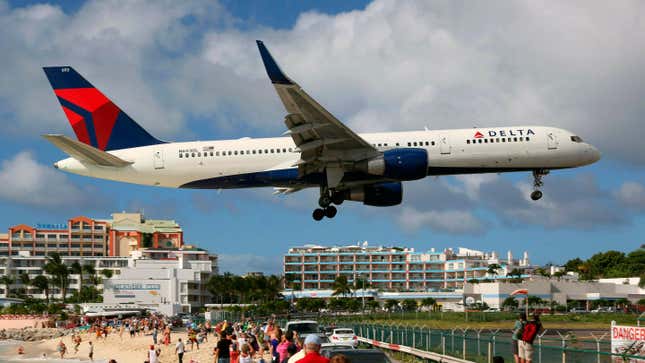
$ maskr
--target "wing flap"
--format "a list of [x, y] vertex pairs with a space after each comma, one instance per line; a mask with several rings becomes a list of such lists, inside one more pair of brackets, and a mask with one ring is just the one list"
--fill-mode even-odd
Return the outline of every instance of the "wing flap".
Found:
[[73, 158], [86, 163], [110, 167], [123, 167], [132, 164], [132, 162], [127, 161], [104, 151], [98, 149], [86, 144], [72, 139], [63, 135], [48, 135], [44, 135], [42, 136], [55, 146]]

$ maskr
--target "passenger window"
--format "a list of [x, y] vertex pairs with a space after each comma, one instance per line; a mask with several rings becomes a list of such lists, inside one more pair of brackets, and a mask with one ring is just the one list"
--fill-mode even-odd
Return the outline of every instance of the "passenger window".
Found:
[[274, 153], [275, 149], [270, 149], [270, 152], [273, 153]]
[[216, 156], [220, 156], [220, 152], [218, 150], [216, 153]]
[[499, 143], [500, 142], [500, 138], [496, 138], [496, 143]]
[[528, 137], [525, 138], [526, 141], [530, 141], [530, 138]]
[[484, 143], [488, 143], [488, 139], [484, 139]]
[[386, 147], [389, 145], [386, 143], [382, 144]]
[[283, 148], [282, 150], [285, 154], [287, 152], [286, 148]]
[[518, 139], [516, 136], [514, 139], [514, 142], [517, 142], [518, 140]]
[[396, 146], [400, 146], [400, 145], [397, 141]]
[[470, 140], [467, 140], [467, 144], [470, 144]]
[[417, 146], [417, 142], [413, 142], [413, 146], [417, 147], [415, 146]]
[[432, 146], [435, 146], [435, 142], [433, 140], [431, 143]]
[[255, 154], [256, 154], [256, 150], [252, 150], [252, 153]]
[[482, 139], [479, 139], [478, 142], [479, 143], [481, 144], [483, 142]]
[[197, 155], [194, 153], [193, 152], [191, 156], [194, 157]]
[[179, 155], [179, 158], [182, 158], [183, 156], [183, 155], [181, 152]]
[[213, 155], [214, 157], [214, 154], [212, 150], [210, 153], [211, 158]]
[[520, 136], [519, 141], [523, 141], [523, 137], [521, 137]]
[[407, 143], [408, 147], [412, 146], [410, 142]]
[[502, 141], [503, 143], [506, 142], [506, 138], [502, 138]]
[[290, 153], [291, 152], [294, 150], [291, 148], [288, 149]]
[[268, 151], [270, 150], [266, 149], [264, 150], [265, 154], [268, 153], [270, 152]]

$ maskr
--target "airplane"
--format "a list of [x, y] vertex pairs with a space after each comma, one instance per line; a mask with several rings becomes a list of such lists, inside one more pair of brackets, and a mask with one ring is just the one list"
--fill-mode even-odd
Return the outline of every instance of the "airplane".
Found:
[[266, 72], [286, 110], [285, 123], [287, 130], [281, 137], [181, 142], [166, 142], [152, 136], [70, 66], [44, 67], [44, 71], [76, 136], [76, 140], [61, 134], [50, 134], [42, 136], [70, 157], [53, 164], [57, 169], [80, 175], [129, 183], [174, 188], [199, 189], [222, 189], [275, 187], [275, 194], [290, 194], [306, 188], [320, 188], [320, 198], [312, 216], [315, 221], [336, 216], [338, 206], [345, 201], [356, 201], [371, 206], [393, 206], [401, 203], [403, 194], [402, 182], [433, 176], [486, 173], [531, 172], [533, 177], [532, 201], [542, 198], [543, 177], [551, 171], [588, 165], [600, 160], [600, 151], [575, 134], [560, 128], [528, 125], [503, 127], [368, 133], [359, 134], [349, 128], [311, 97], [282, 71], [263, 42], [258, 40], [257, 44]]

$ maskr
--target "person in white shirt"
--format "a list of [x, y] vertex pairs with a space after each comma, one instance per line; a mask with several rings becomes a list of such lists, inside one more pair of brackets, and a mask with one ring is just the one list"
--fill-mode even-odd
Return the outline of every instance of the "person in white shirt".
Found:
[[176, 346], [176, 352], [178, 356], [178, 363], [183, 363], [183, 359], [184, 351], [185, 350], [184, 345], [180, 337]]
[[158, 360], [157, 353], [155, 349], [154, 345], [150, 345], [150, 348], [148, 352], [148, 359], [149, 363], [159, 363]]

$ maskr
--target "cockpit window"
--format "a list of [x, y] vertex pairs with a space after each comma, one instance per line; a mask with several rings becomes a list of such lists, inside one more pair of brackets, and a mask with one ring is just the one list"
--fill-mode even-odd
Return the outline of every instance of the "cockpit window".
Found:
[[571, 136], [571, 141], [578, 143], [579, 143], [583, 142], [582, 138], [578, 136]]

